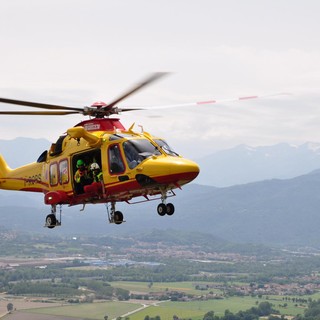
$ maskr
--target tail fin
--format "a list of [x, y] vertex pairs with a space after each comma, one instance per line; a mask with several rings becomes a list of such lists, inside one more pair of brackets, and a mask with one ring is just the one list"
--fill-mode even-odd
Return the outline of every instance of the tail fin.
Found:
[[8, 176], [8, 175], [11, 170], [11, 169], [6, 162], [2, 156], [0, 154], [0, 178], [4, 178], [4, 177]]

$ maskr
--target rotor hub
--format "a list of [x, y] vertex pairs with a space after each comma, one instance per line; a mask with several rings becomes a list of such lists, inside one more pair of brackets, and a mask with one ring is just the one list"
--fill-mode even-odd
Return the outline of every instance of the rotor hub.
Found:
[[101, 101], [96, 101], [98, 102], [94, 102], [91, 106], [91, 107], [99, 109], [103, 107], [107, 107], [108, 106], [105, 102]]

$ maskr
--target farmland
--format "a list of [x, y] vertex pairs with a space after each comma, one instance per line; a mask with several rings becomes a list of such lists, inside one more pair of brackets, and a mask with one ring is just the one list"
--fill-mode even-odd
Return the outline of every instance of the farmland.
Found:
[[[172, 319], [173, 315], [177, 315], [182, 318], [202, 319], [203, 315], [207, 312], [213, 310], [217, 316], [222, 316], [226, 310], [236, 313], [241, 310], [246, 310], [257, 305], [259, 302], [267, 301], [271, 303], [284, 315], [295, 315], [303, 313], [306, 306], [295, 307], [294, 303], [287, 303], [287, 307], [278, 307], [284, 303], [280, 297], [271, 297], [259, 299], [248, 297], [232, 297], [224, 299], [204, 301], [181, 302], [161, 301], [145, 301], [115, 302], [116, 301], [90, 303], [74, 305], [48, 304], [39, 305], [26, 302], [14, 302], [20, 311], [19, 316], [23, 313], [27, 316], [34, 314], [57, 316], [61, 317], [66, 316], [82, 319], [83, 315], [86, 315], [86, 319], [102, 319], [107, 313], [109, 317], [114, 318], [127, 315], [132, 320], [144, 319], [148, 315], [152, 317], [160, 316], [162, 320], [165, 319]], [[167, 286], [169, 290], [176, 289], [179, 283], [173, 283]], [[16, 320], [15, 314], [10, 315], [10, 319]], [[136, 286], [143, 286], [143, 284], [136, 283]], [[125, 282], [122, 286], [126, 287]], [[185, 286], [189, 285], [185, 282]]]
[[110, 319], [121, 317], [132, 320], [143, 320], [148, 316], [152, 318], [171, 319], [175, 316], [188, 319], [201, 320], [207, 312], [213, 311], [216, 316], [223, 317], [226, 311], [235, 313], [257, 307], [262, 303], [270, 303], [281, 315], [290, 316], [302, 314], [310, 302], [318, 299], [320, 295], [320, 279], [319, 275], [320, 263], [318, 255], [310, 251], [304, 252], [258, 247], [226, 245], [209, 241], [207, 235], [197, 235], [197, 242], [188, 235], [175, 233], [171, 239], [170, 233], [156, 234], [151, 233], [141, 236], [103, 237], [53, 238], [36, 235], [18, 234], [13, 233], [2, 235], [0, 263], [0, 283], [3, 292], [0, 297], [0, 314], [6, 314], [8, 302], [14, 305], [13, 311], [6, 319], [16, 320], [41, 317], [38, 319], [102, 319], [106, 316]]

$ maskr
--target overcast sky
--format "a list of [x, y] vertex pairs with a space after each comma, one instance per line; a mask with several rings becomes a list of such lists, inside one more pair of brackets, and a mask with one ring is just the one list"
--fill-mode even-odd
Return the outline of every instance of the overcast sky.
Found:
[[[320, 142], [320, 18], [320, 2], [315, 0], [224, 0], [160, 0], [86, 0], [1, 0], [0, 5], [0, 96], [5, 97], [83, 107], [98, 100], [111, 101], [132, 85], [152, 72], [169, 70], [172, 74], [124, 101], [120, 106], [152, 106], [193, 102], [211, 99], [235, 98], [243, 96], [286, 92], [290, 95], [257, 100], [233, 102], [207, 106], [128, 113], [121, 115], [122, 122], [128, 127], [134, 122], [138, 125], [143, 125], [144, 130], [163, 137], [180, 153], [194, 159], [218, 150], [244, 143], [252, 146], [269, 145], [281, 142], [299, 144], [309, 141]], [[54, 140], [61, 134], [81, 120], [81, 116], [49, 117], [33, 118], [1, 116], [0, 121], [0, 139], [10, 139], [21, 136]], [[0, 105], [0, 110], [12, 110], [14, 106]]]

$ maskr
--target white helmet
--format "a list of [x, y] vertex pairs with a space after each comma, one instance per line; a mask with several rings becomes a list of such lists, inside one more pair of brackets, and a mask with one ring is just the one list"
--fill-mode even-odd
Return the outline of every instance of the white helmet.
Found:
[[99, 170], [100, 168], [98, 164], [96, 163], [92, 163], [90, 166], [90, 170]]

